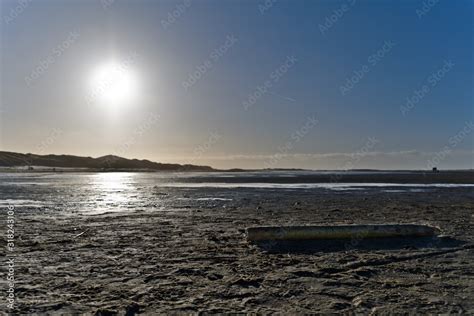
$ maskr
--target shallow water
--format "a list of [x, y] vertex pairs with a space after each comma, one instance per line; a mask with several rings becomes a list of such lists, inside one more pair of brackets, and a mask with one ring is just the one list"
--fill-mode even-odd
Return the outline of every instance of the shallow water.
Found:
[[[473, 184], [433, 183], [372, 183], [310, 182], [309, 176], [317, 175], [322, 173], [282, 172], [248, 172], [244, 173], [80, 173], [0, 173], [0, 206], [14, 205], [18, 209], [49, 211], [73, 214], [77, 213], [98, 214], [112, 212], [161, 210], [182, 207], [196, 208], [201, 205], [222, 207], [229, 203], [239, 206], [247, 196], [256, 194], [263, 196], [280, 191], [310, 194], [319, 194], [341, 192], [362, 194], [367, 193], [418, 193], [436, 190], [472, 189]], [[281, 183], [281, 178], [285, 178], [285, 182]]]

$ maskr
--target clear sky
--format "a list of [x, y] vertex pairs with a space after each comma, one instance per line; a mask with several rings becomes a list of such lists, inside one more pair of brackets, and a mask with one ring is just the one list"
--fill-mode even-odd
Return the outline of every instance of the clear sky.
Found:
[[97, 157], [108, 154], [166, 162], [205, 164], [220, 168], [243, 167], [247, 168], [296, 167], [319, 169], [381, 168], [389, 169], [444, 168], [474, 168], [473, 45], [473, 2], [465, 0], [383, 1], [218, 0], [143, 1], [107, 0], [98, 1], [2, 0], [1, 22], [1, 77], [0, 150], [21, 152], [69, 154]]

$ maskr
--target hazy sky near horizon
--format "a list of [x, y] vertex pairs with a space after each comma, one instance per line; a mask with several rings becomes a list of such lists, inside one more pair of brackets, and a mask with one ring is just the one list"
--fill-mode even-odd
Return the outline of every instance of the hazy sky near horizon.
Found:
[[351, 0], [340, 1], [228, 0], [133, 1], [113, 0], [54, 1], [50, 0], [1, 0], [1, 77], [0, 150], [20, 152], [70, 154], [96, 157], [108, 154], [166, 162], [205, 164], [221, 168], [242, 167], [247, 168], [294, 167], [320, 169], [381, 168], [385, 169], [450, 168], [474, 168], [473, 41], [473, 1], [373, 1]]

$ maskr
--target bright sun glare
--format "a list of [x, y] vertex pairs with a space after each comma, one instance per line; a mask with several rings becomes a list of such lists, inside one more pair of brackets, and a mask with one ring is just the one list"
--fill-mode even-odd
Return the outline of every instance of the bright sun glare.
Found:
[[126, 104], [132, 102], [137, 96], [138, 82], [135, 74], [129, 66], [112, 61], [111, 61], [98, 66], [92, 74], [91, 81], [91, 86], [92, 90], [91, 95], [93, 100], [109, 106], [114, 106]]

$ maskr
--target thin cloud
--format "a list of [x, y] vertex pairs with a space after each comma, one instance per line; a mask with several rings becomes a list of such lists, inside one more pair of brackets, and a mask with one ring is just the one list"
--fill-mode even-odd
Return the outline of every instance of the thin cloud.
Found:
[[[429, 152], [413, 150], [405, 150], [401, 151], [395, 151], [385, 152], [377, 151], [361, 153], [360, 152], [348, 153], [343, 153], [339, 152], [333, 153], [288, 153], [282, 154], [278, 153], [270, 154], [256, 154], [250, 155], [242, 154], [226, 155], [204, 156], [200, 159], [211, 160], [263, 160], [270, 159], [276, 155], [285, 159], [328, 159], [333, 158], [350, 159], [354, 157], [377, 157], [388, 156], [392, 157], [409, 156], [431, 156], [436, 154], [438, 152]], [[474, 150], [468, 151], [458, 150], [460, 151], [453, 151], [453, 154], [474, 154]]]

